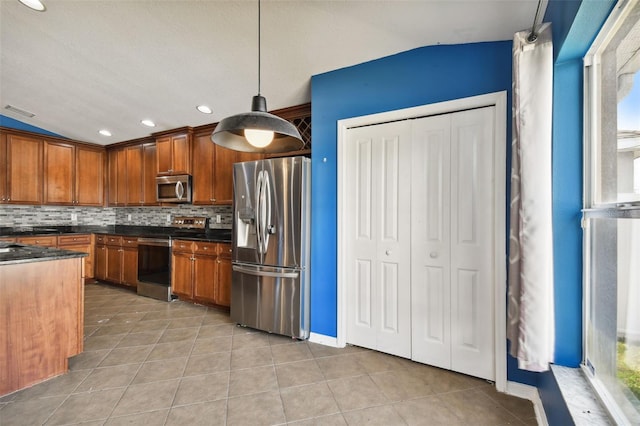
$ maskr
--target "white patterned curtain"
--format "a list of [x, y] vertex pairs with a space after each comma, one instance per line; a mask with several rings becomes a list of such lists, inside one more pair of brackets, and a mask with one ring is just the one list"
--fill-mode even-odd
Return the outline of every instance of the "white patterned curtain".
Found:
[[553, 254], [552, 239], [552, 115], [553, 51], [550, 24], [544, 24], [539, 28], [538, 38], [533, 42], [528, 42], [529, 31], [517, 32], [514, 37], [513, 50], [513, 129], [511, 185], [507, 337], [510, 341], [510, 354], [518, 359], [519, 368], [531, 371], [546, 371], [553, 360], [554, 348]]

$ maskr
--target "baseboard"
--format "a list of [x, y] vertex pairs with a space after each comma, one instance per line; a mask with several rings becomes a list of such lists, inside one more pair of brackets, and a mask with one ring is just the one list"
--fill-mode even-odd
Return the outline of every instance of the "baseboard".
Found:
[[311, 332], [309, 338], [309, 342], [320, 344], [327, 346], [335, 347], [339, 347], [337, 342], [337, 338], [335, 337], [319, 334]]
[[549, 426], [547, 420], [546, 414], [537, 388], [533, 386], [510, 381], [507, 381], [506, 393], [510, 395], [529, 400], [533, 403], [538, 425], [543, 426]]

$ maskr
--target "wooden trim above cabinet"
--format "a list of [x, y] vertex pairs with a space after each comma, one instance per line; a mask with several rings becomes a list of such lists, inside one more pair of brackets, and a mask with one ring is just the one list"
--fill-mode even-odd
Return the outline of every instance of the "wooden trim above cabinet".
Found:
[[41, 138], [44, 142], [45, 138], [46, 140], [85, 146], [90, 147], [97, 149], [105, 149], [105, 146], [97, 144], [70, 139], [58, 136], [54, 136], [33, 132], [17, 129], [0, 126], [0, 132], [4, 133], [11, 134], [33, 138]]

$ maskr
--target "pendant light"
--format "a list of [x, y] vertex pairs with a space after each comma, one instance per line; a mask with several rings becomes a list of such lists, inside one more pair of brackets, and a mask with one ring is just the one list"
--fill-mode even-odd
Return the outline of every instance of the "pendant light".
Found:
[[212, 141], [218, 145], [237, 151], [267, 153], [279, 153], [300, 150], [304, 144], [296, 127], [288, 121], [267, 112], [266, 100], [260, 93], [261, 29], [260, 25], [261, 17], [261, 0], [258, 4], [258, 94], [253, 97], [250, 112], [235, 115], [225, 118], [218, 123], [211, 136]]

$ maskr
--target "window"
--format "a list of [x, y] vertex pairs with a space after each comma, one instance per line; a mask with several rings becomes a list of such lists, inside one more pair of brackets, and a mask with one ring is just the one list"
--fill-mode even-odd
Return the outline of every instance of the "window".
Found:
[[640, 1], [619, 1], [622, 6], [614, 10], [585, 58], [585, 207], [584, 214], [585, 236], [584, 240], [585, 314], [585, 363], [587, 374], [616, 421], [621, 424], [640, 424]]

